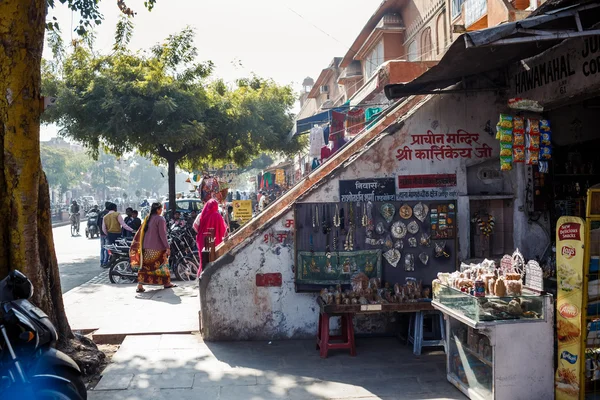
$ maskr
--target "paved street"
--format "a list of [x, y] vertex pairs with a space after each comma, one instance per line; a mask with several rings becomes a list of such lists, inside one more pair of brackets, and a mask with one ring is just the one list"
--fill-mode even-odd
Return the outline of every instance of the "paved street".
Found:
[[439, 351], [427, 353], [416, 358], [409, 347], [392, 338], [358, 339], [357, 356], [351, 358], [347, 351], [332, 351], [328, 359], [320, 359], [313, 340], [302, 341], [244, 342], [205, 342], [197, 335], [150, 335], [127, 337], [107, 368], [95, 390], [89, 392], [89, 400], [155, 400], [178, 399], [211, 400], [294, 400], [355, 399], [369, 400], [464, 399], [466, 398], [446, 380], [445, 356]]
[[81, 236], [75, 237], [71, 237], [69, 225], [58, 227], [53, 229], [53, 235], [60, 273], [63, 294], [64, 293], [87, 282], [101, 274], [106, 277], [106, 271], [100, 268], [99, 263], [99, 252], [100, 250], [99, 239], [87, 239], [85, 236], [85, 222], [83, 220], [80, 232]]

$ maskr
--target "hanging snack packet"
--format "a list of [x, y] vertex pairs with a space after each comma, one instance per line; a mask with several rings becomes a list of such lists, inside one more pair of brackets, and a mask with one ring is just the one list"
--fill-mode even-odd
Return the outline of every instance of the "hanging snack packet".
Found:
[[551, 131], [542, 131], [541, 134], [541, 145], [544, 146], [551, 146]]
[[512, 143], [507, 143], [501, 142], [500, 145], [500, 156], [511, 156], [512, 154]]
[[539, 128], [541, 132], [550, 132], [551, 130], [550, 123], [548, 120], [542, 119], [543, 120], [539, 120]]
[[539, 135], [540, 133], [539, 120], [535, 119], [527, 119], [527, 126], [526, 130], [527, 134], [532, 135]]
[[524, 123], [524, 119], [521, 117], [516, 116], [514, 117], [513, 118], [513, 130], [515, 131], [519, 130], [523, 130], [523, 132], [525, 128]]
[[539, 158], [542, 160], [550, 160], [551, 158], [551, 156], [552, 150], [550, 146], [542, 146], [540, 149]]
[[528, 149], [532, 149], [539, 150], [540, 146], [540, 136], [538, 135], [528, 134], [526, 137], [526, 146]]
[[501, 169], [501, 171], [508, 171], [512, 170], [512, 156], [503, 156], [505, 157], [500, 157]]
[[527, 149], [526, 152], [526, 164], [529, 165], [537, 165], [539, 161], [539, 150], [531, 149]]
[[498, 131], [499, 139], [501, 143], [511, 143], [512, 145], [512, 130], [503, 128], [500, 128]]
[[525, 162], [525, 149], [522, 145], [518, 147], [514, 147], [513, 150], [513, 162], [516, 163], [521, 163]]
[[513, 146], [517, 147], [518, 146], [525, 146], [525, 136], [524, 131], [520, 131], [514, 130], [513, 133]]
[[513, 127], [513, 118], [511, 115], [505, 114], [500, 114], [500, 119], [498, 123], [498, 124], [501, 128], [508, 129], [512, 129]]

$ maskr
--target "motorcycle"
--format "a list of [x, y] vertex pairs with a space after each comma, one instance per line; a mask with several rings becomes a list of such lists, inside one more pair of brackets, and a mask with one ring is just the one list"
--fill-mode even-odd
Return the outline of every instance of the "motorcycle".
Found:
[[87, 213], [87, 224], [85, 230], [86, 238], [90, 238], [99, 237], [100, 233], [99, 228], [97, 224], [97, 219], [99, 212], [93, 211], [91, 211]]
[[76, 363], [65, 354], [53, 348], [58, 338], [57, 332], [46, 314], [29, 302], [33, 292], [33, 286], [25, 275], [15, 269], [0, 283], [0, 399], [24, 399], [28, 400], [43, 399], [87, 400], [87, 393], [81, 372]]

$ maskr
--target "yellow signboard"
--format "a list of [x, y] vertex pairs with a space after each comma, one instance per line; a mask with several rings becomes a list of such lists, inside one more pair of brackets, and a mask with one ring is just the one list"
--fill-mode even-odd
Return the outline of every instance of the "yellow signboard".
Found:
[[582, 324], [582, 316], [583, 294], [582, 287], [584, 275], [584, 254], [585, 224], [583, 219], [576, 217], [560, 217], [557, 223], [556, 238], [556, 258], [558, 287], [557, 288], [557, 313], [556, 318], [558, 346], [558, 365], [555, 378], [555, 400], [575, 400], [580, 398], [580, 391], [585, 389], [582, 385], [580, 373], [585, 358], [581, 351], [582, 330], [586, 328]]
[[252, 200], [234, 200], [233, 203], [233, 214], [235, 219], [245, 223], [252, 219]]
[[277, 169], [275, 172], [275, 183], [278, 185], [284, 185], [285, 183], [285, 171], [282, 169]]

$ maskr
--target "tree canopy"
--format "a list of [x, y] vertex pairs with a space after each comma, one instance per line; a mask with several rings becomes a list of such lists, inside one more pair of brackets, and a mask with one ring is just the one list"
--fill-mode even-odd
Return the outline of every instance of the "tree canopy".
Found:
[[[56, 106], [44, 113], [45, 122], [56, 122], [62, 129], [62, 133], [86, 145], [96, 154], [102, 146], [116, 155], [134, 151], [169, 165], [169, 195], [174, 196], [175, 164], [190, 169], [205, 164], [215, 165], [231, 162], [243, 167], [263, 152], [296, 153], [304, 145], [297, 139], [288, 141], [288, 134], [293, 124], [293, 116], [290, 111], [296, 99], [290, 86], [282, 86], [269, 79], [254, 76], [238, 80], [235, 84], [229, 85], [218, 79], [210, 79], [214, 66], [211, 61], [197, 62], [198, 52], [193, 41], [194, 33], [191, 28], [187, 28], [146, 51], [134, 52], [121, 45], [115, 46], [115, 51], [108, 55], [97, 55], [84, 42], [79, 42], [65, 59], [62, 68], [45, 68], [43, 75], [43, 90], [45, 95], [57, 97]], [[124, 31], [116, 36], [127, 35], [128, 27], [123, 27]]]

